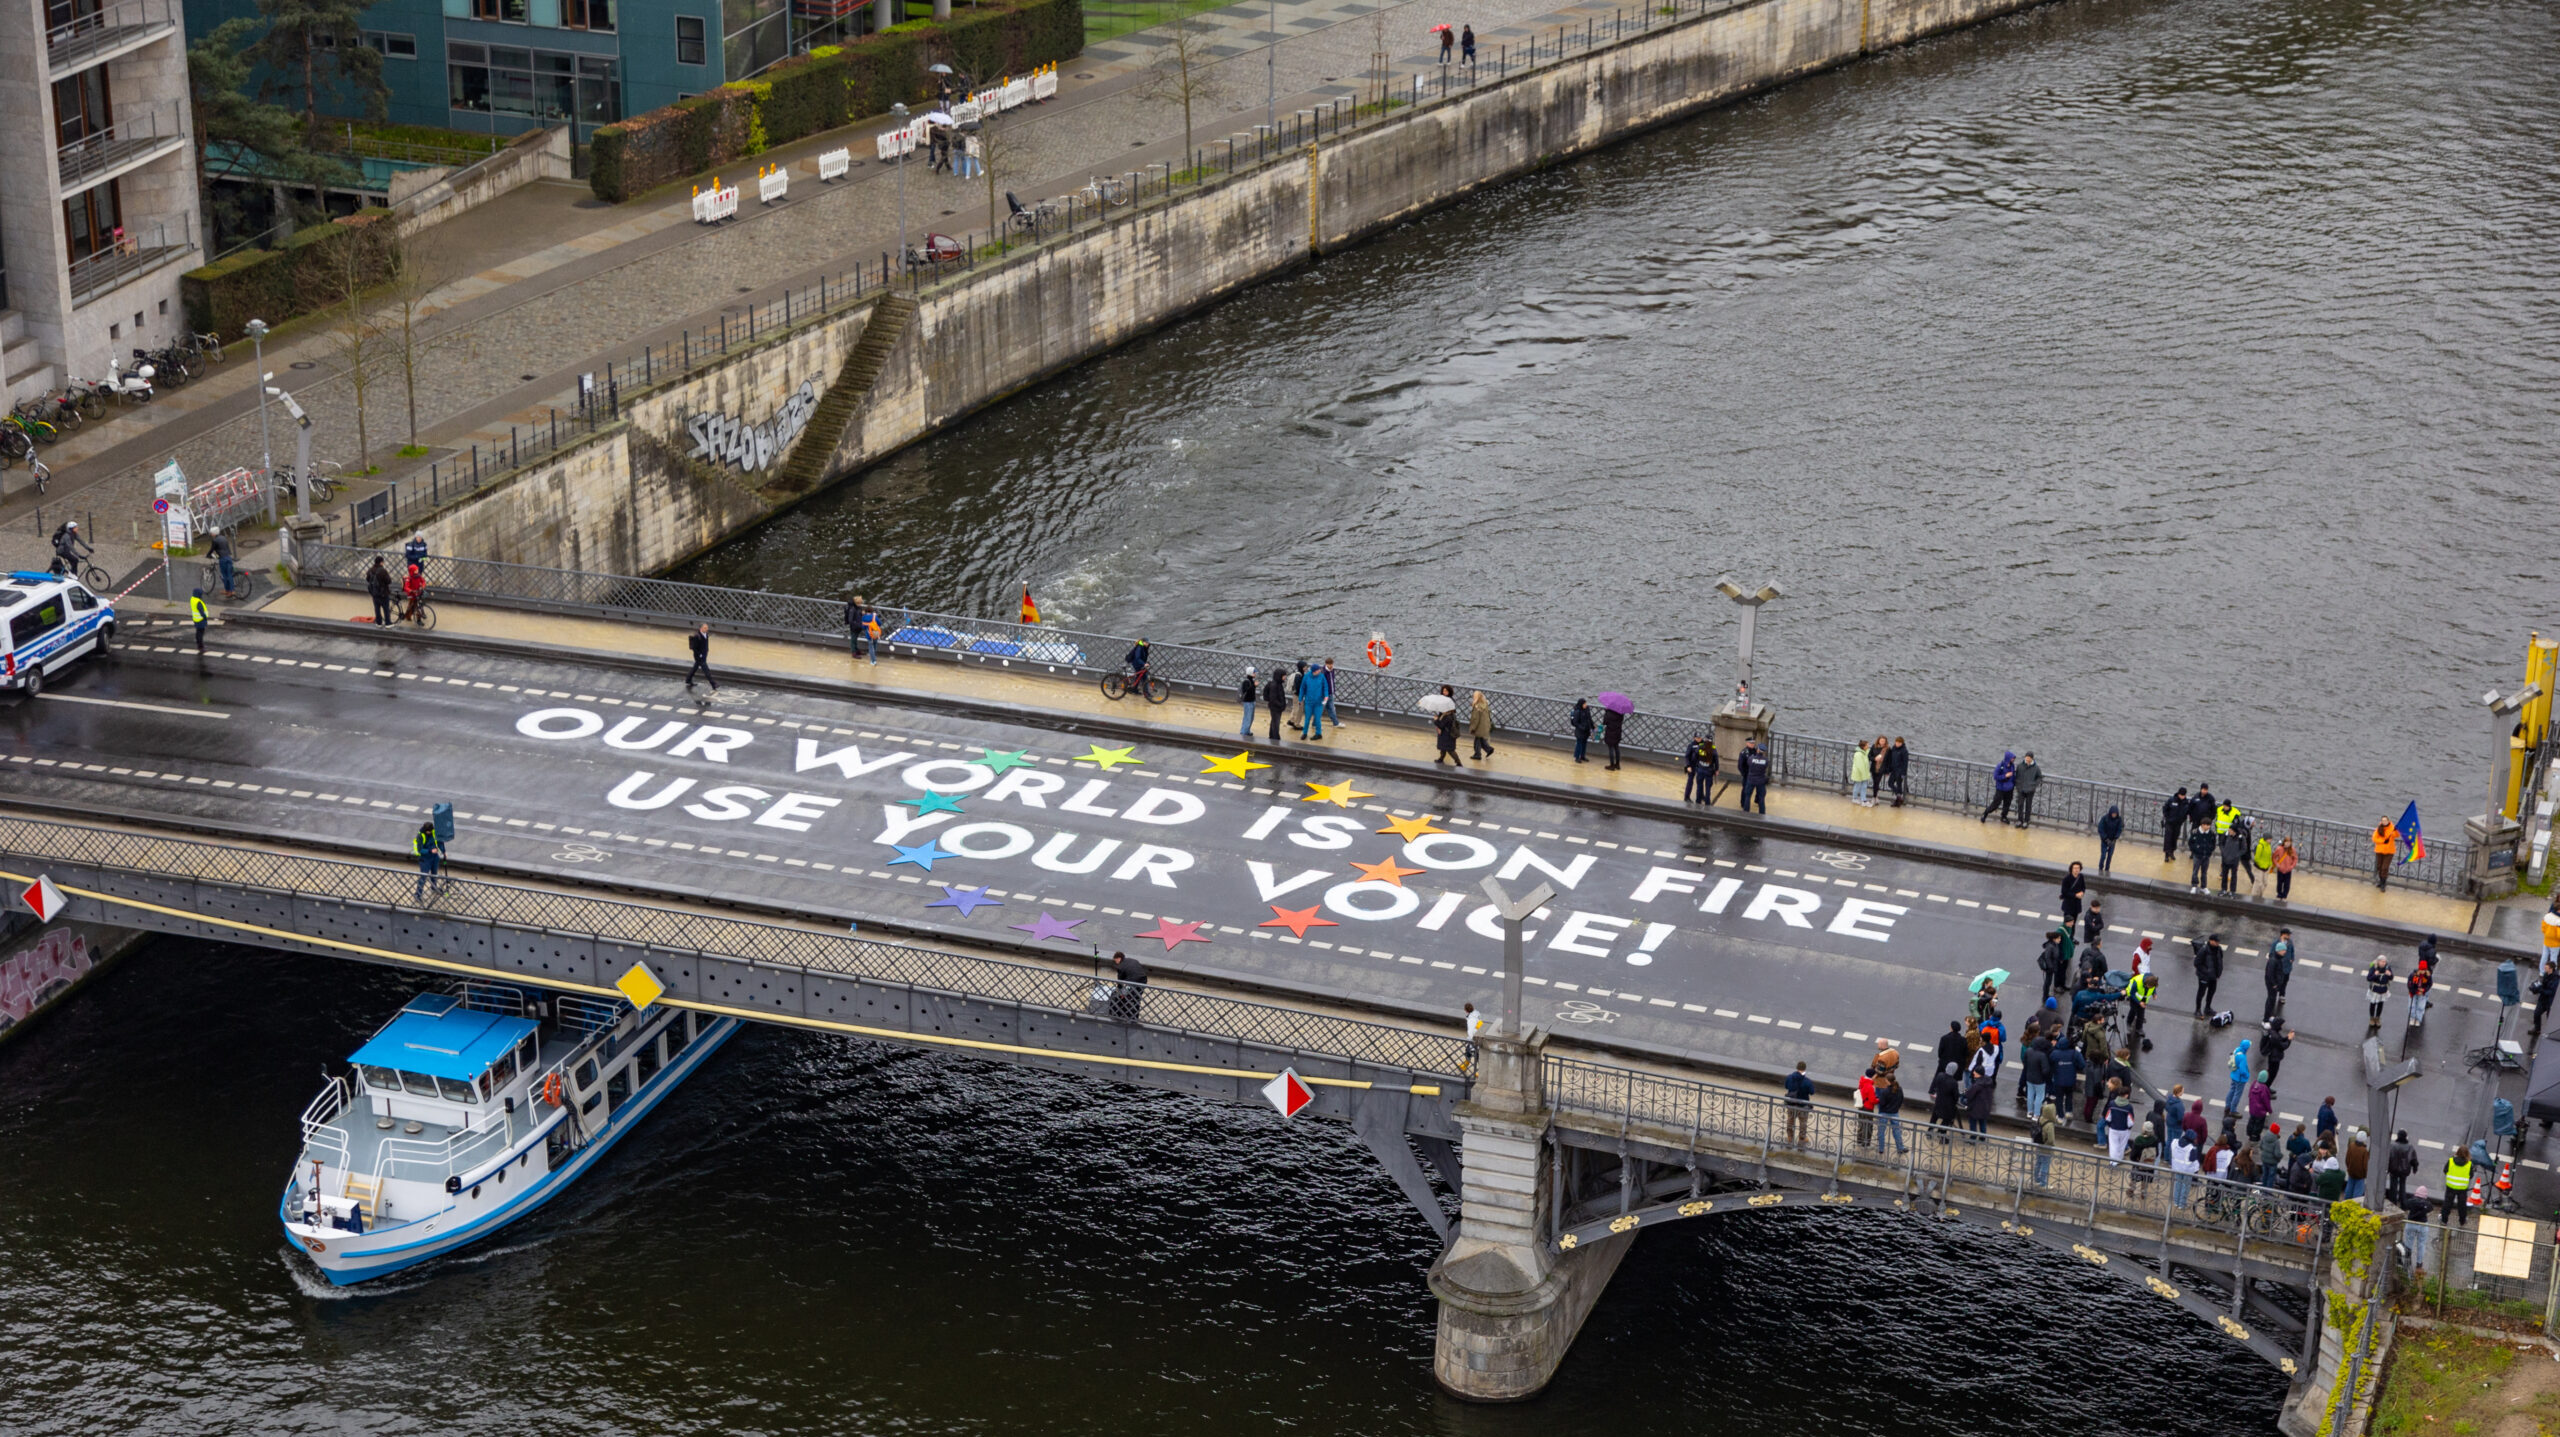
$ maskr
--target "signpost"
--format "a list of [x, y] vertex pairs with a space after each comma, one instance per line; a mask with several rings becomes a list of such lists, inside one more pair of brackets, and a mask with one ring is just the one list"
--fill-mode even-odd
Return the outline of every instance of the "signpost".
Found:
[[153, 510], [159, 521], [163, 554], [164, 598], [176, 600], [174, 555], [192, 544], [192, 519], [188, 501], [188, 485], [180, 465], [173, 458], [155, 473]]

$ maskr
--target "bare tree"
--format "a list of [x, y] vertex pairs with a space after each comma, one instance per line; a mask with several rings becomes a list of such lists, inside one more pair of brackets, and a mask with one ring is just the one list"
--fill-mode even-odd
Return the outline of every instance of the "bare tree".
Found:
[[407, 447], [418, 446], [416, 396], [417, 367], [428, 342], [420, 330], [428, 313], [427, 298], [444, 283], [446, 268], [440, 252], [430, 244], [411, 241], [396, 244], [387, 259], [390, 307], [382, 330], [395, 349], [405, 396]]
[[1371, 103], [1382, 112], [1385, 108], [1389, 63], [1385, 35], [1386, 9], [1382, 7], [1373, 13], [1373, 46], [1370, 59]]
[[1167, 42], [1159, 48], [1137, 90], [1141, 99], [1179, 104], [1184, 118], [1183, 161], [1175, 169], [1189, 169], [1196, 153], [1193, 126], [1194, 105], [1217, 102], [1225, 88], [1224, 73], [1218, 66], [1219, 58], [1210, 52], [1209, 32], [1187, 10], [1176, 15]]
[[[360, 473], [368, 469], [370, 452], [367, 401], [369, 390], [384, 359], [384, 333], [364, 307], [364, 289], [375, 236], [360, 230], [341, 245], [341, 263], [337, 279], [341, 288], [340, 300], [333, 308], [329, 332], [332, 344], [344, 368], [355, 402], [359, 450], [353, 470]], [[384, 243], [397, 245], [386, 236]]]

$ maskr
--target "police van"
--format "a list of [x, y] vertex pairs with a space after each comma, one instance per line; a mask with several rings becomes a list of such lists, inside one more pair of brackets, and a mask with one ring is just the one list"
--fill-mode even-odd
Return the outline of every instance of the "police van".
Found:
[[12, 688], [31, 698], [42, 692], [46, 680], [83, 654], [108, 650], [118, 624], [115, 609], [72, 577], [47, 572], [15, 571], [0, 580], [0, 622], [5, 622], [5, 652], [0, 654], [0, 688]]

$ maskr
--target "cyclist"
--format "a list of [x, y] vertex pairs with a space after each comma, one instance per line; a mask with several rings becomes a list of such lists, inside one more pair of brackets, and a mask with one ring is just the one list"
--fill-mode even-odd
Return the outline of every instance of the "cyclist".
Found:
[[415, 564], [411, 564], [402, 583], [404, 602], [401, 618], [405, 622], [415, 621], [426, 587], [422, 568]]
[[1146, 694], [1149, 674], [1150, 646], [1149, 641], [1142, 637], [1128, 652], [1124, 660], [1133, 673], [1131, 688], [1142, 696]]
[[51, 572], [71, 575], [77, 575], [84, 560], [94, 553], [94, 549], [83, 541], [76, 522], [68, 520], [53, 533], [51, 543], [56, 556]]
[[238, 588], [236, 580], [235, 561], [232, 543], [226, 531], [217, 528], [209, 539], [208, 547], [219, 568], [223, 589], [226, 594], [236, 593]]

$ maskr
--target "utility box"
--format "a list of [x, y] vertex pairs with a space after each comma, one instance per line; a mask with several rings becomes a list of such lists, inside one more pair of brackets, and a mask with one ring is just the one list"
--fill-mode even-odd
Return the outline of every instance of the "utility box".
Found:
[[1766, 704], [1735, 698], [1718, 707], [1711, 715], [1714, 741], [1725, 773], [1738, 773], [1737, 763], [1746, 741], [1756, 740], [1766, 746], [1774, 720], [1774, 709]]
[[2517, 858], [2523, 831], [2521, 824], [2500, 814], [2494, 813], [2465, 819], [2465, 830], [2472, 846], [2470, 861], [2463, 878], [2465, 896], [2488, 902], [2510, 896], [2518, 890]]

